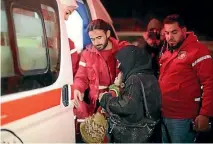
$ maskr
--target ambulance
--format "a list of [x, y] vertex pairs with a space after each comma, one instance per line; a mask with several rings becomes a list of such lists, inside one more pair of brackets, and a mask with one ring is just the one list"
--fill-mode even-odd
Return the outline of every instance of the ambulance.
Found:
[[[1, 102], [1, 134], [0, 139], [1, 143], [76, 143], [73, 109], [70, 99], [73, 92], [72, 86], [73, 82], [73, 77], [69, 44], [68, 39], [69, 35], [66, 28], [62, 6], [60, 0], [1, 0], [1, 42]], [[87, 24], [93, 19], [101, 18], [112, 25], [112, 20], [102, 4], [99, 0], [75, 0], [76, 8], [74, 11], [80, 16], [82, 26], [80, 31], [68, 31], [74, 37], [80, 34], [81, 38], [74, 41], [79, 48], [91, 43], [87, 33]], [[113, 35], [116, 39], [117, 37], [113, 27]]]

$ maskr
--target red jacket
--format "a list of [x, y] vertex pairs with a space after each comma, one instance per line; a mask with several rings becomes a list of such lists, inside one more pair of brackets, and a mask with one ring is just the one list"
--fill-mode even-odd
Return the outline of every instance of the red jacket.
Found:
[[[161, 88], [162, 94], [162, 112], [164, 117], [181, 119], [182, 118], [195, 118], [199, 114], [207, 116], [213, 116], [213, 60], [210, 52], [207, 47], [202, 44], [198, 42], [197, 37], [192, 33], [190, 33], [184, 42], [178, 50], [176, 50], [172, 53], [168, 50], [161, 56], [160, 61], [160, 72], [159, 83]], [[199, 104], [198, 99], [201, 95], [201, 86], [203, 86], [202, 105], [200, 112], [199, 110]]]
[[[82, 52], [77, 73], [76, 73], [74, 81], [74, 89], [77, 89], [83, 93], [88, 88], [90, 88], [89, 96], [91, 104], [90, 103], [91, 109], [91, 113], [93, 113], [96, 106], [96, 102], [98, 98], [99, 93], [104, 91], [100, 89], [104, 89], [99, 86], [103, 86], [98, 82], [106, 80], [109, 84], [105, 85], [104, 85], [106, 88], [111, 84], [113, 83], [115, 78], [117, 74], [112, 72], [116, 70], [113, 70], [109, 69], [107, 64], [103, 57], [102, 57], [100, 53], [93, 45], [90, 45]], [[124, 41], [120, 42], [114, 38], [110, 38], [110, 42], [111, 41], [113, 46], [112, 50], [112, 54], [115, 55], [118, 50], [129, 43]], [[114, 63], [114, 69], [116, 69], [116, 65], [117, 61], [114, 57], [114, 60], [110, 59], [109, 63]], [[102, 77], [100, 77], [100, 73], [102, 73]]]
[[74, 41], [72, 41], [68, 38], [70, 49], [70, 51], [72, 62], [73, 76], [75, 76], [76, 72], [77, 72], [79, 59], [79, 53], [78, 55], [76, 48], [75, 50], [75, 46], [73, 42]]

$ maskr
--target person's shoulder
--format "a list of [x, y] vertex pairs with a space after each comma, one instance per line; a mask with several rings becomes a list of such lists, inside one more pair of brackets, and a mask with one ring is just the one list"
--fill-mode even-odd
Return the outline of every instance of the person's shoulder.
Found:
[[91, 52], [93, 48], [93, 46], [94, 45], [90, 44], [88, 45], [87, 45], [85, 49], [82, 50], [81, 55], [85, 57], [88, 57], [86, 56], [90, 55]]
[[93, 44], [88, 44], [84, 50], [82, 51], [85, 53], [89, 53], [93, 50], [91, 49], [95, 49], [94, 48]]
[[126, 83], [125, 81], [126, 85], [134, 85], [140, 83], [140, 79], [141, 79], [138, 74], [134, 74], [130, 76], [129, 77], [126, 81]]
[[190, 50], [190, 51], [194, 53], [194, 55], [211, 55], [211, 53], [207, 46], [204, 44], [198, 41], [196, 42], [195, 42], [190, 45], [189, 44]]
[[192, 32], [187, 32], [187, 37], [184, 43], [185, 43], [186, 50], [191, 53], [195, 53], [194, 54], [198, 52], [203, 52], [205, 53], [209, 51], [208, 47], [199, 41], [196, 35]]
[[119, 47], [125, 47], [123, 46], [131, 45], [129, 42], [125, 41], [119, 41], [118, 43]]
[[131, 44], [127, 41], [121, 41], [116, 39], [112, 37], [110, 37], [110, 41], [114, 44], [113, 45], [118, 47], [119, 49], [125, 46], [129, 45]]

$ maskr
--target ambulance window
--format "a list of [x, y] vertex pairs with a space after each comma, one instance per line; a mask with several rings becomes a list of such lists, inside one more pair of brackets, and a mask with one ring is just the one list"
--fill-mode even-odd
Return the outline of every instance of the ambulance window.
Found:
[[[49, 6], [41, 5], [42, 10], [41, 13], [38, 13], [29, 9], [21, 8], [14, 8], [10, 11], [13, 17], [13, 24], [16, 31], [8, 31], [10, 25], [6, 24], [9, 19], [6, 14], [3, 3], [1, 3], [1, 54], [1, 96], [5, 96], [9, 94], [31, 90], [45, 87], [53, 84], [57, 80], [60, 62], [60, 34], [58, 16], [54, 9]], [[21, 75], [14, 70], [17, 67], [14, 62], [18, 57], [19, 66], [22, 70], [27, 71], [31, 71], [30, 75], [25, 74]], [[16, 40], [17, 47], [17, 54], [9, 43], [9, 39], [12, 41]], [[44, 73], [37, 73], [36, 69], [43, 69], [47, 67], [47, 65], [50, 65], [50, 69]], [[15, 36], [7, 36], [14, 32]], [[47, 53], [47, 48], [49, 49], [49, 53]]]
[[58, 22], [56, 20], [56, 15], [55, 11], [52, 7], [42, 4], [41, 5], [42, 13], [44, 20], [46, 32], [48, 42], [48, 46], [50, 59], [50, 65], [51, 71], [59, 70], [59, 66], [58, 64], [60, 63], [59, 58], [59, 29]]
[[0, 43], [1, 55], [1, 91], [0, 89], [1, 95], [2, 95], [6, 93], [8, 85], [8, 82], [7, 77], [10, 77], [15, 75], [14, 71], [13, 60], [12, 53], [9, 41], [8, 30], [7, 18], [5, 9], [4, 4], [5, 3], [1, 2], [1, 9], [0, 13], [1, 21], [1, 30], [0, 28], [1, 34], [1, 39]]
[[21, 69], [24, 71], [46, 69], [46, 68], [48, 64], [47, 53], [46, 47], [45, 47], [42, 23], [41, 19], [37, 13], [32, 11], [27, 10], [20, 8], [13, 8], [13, 16], [15, 29], [17, 45], [18, 53], [18, 57]]
[[1, 34], [1, 42], [0, 40], [1, 46], [1, 77], [7, 77], [12, 76], [14, 75], [14, 71], [13, 60], [12, 54], [9, 41], [8, 31], [8, 27], [6, 14], [5, 10], [4, 3], [1, 3], [1, 10], [0, 14], [1, 20], [1, 30], [0, 28]]

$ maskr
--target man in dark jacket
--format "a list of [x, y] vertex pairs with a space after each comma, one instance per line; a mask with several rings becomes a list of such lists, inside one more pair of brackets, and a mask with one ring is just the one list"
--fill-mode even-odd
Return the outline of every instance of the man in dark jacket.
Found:
[[150, 20], [147, 26], [146, 30], [143, 34], [143, 36], [145, 43], [142, 47], [145, 48], [152, 57], [152, 67], [154, 71], [155, 76], [158, 78], [159, 74], [159, 63], [158, 63], [161, 50], [165, 45], [165, 40], [162, 34], [162, 24], [158, 19], [154, 18]]
[[[157, 80], [154, 75], [152, 69], [151, 58], [149, 54], [147, 53], [145, 49], [140, 49], [134, 46], [126, 46], [117, 53], [116, 57], [119, 63], [119, 68], [123, 75], [123, 81], [125, 85], [122, 93], [118, 97], [114, 97], [109, 93], [100, 94], [99, 98], [101, 107], [105, 108], [110, 115], [117, 115], [121, 120], [123, 125], [125, 123], [129, 125], [140, 125], [148, 124], [142, 120], [149, 119], [152, 121], [159, 120], [160, 118], [160, 97], [161, 95], [159, 86]], [[148, 134], [153, 132], [155, 128], [151, 128], [149, 132], [145, 132], [141, 129], [137, 129], [137, 126], [133, 126], [130, 128], [121, 127], [119, 128], [115, 125], [111, 125], [111, 129], [114, 140], [114, 142], [124, 143], [125, 142], [132, 143], [132, 142], [136, 143], [143, 142], [150, 142], [152, 141], [145, 136], [151, 137], [152, 134]]]

